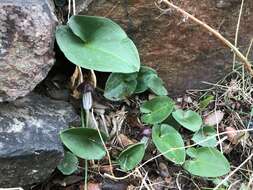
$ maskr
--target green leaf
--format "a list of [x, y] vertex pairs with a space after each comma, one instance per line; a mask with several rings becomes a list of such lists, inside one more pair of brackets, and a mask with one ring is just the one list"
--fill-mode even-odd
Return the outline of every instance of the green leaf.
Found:
[[186, 151], [186, 153], [189, 157], [193, 158], [196, 158], [197, 156], [197, 152], [196, 148], [192, 147], [190, 149], [189, 147]]
[[[77, 156], [84, 159], [89, 160], [99, 160], [103, 158], [105, 156], [106, 152], [99, 135], [98, 131], [94, 129], [90, 128], [73, 128], [62, 131], [60, 134], [60, 137], [64, 145], [73, 153]], [[104, 142], [107, 138], [105, 134], [101, 132], [101, 134], [104, 140]]]
[[193, 141], [201, 146], [206, 147], [215, 147], [217, 143], [217, 140], [215, 134], [216, 136], [216, 131], [213, 127], [209, 126], [203, 126], [200, 130], [193, 135], [192, 139]]
[[164, 157], [177, 164], [182, 164], [184, 163], [186, 154], [185, 153], [184, 142], [180, 134], [172, 127], [166, 124], [163, 124], [159, 125], [153, 126], [152, 131], [152, 139], [156, 147], [159, 151], [159, 152], [164, 153]]
[[66, 151], [64, 155], [64, 159], [63, 160], [57, 167], [64, 175], [70, 175], [75, 172], [78, 168], [78, 166], [79, 162], [77, 157], [72, 153], [68, 151]]
[[150, 78], [152, 76], [157, 76], [157, 74], [155, 70], [149, 67], [145, 66], [141, 66], [140, 70], [138, 74], [137, 82], [137, 86], [135, 92], [136, 93], [141, 93], [147, 90], [148, 88], [148, 82], [147, 82]]
[[149, 67], [143, 66], [142, 66], [138, 74], [137, 82], [137, 86], [135, 92], [136, 93], [141, 93], [149, 89], [154, 93], [161, 96], [166, 95], [168, 94], [166, 89], [163, 85], [163, 81], [159, 78], [156, 72], [156, 71]]
[[158, 96], [149, 101], [145, 102], [141, 105], [140, 110], [144, 114], [141, 118], [142, 121], [148, 124], [155, 124], [160, 123], [166, 119], [172, 112], [174, 107], [174, 103], [173, 100], [166, 96]]
[[181, 125], [176, 121], [172, 115], [171, 113], [167, 119], [163, 121], [164, 124], [168, 124], [169, 125], [174, 127], [172, 128], [174, 128], [178, 131], [181, 127]]
[[57, 28], [56, 35], [56, 39], [59, 46], [62, 51], [67, 58], [73, 63], [77, 65], [87, 69], [91, 69], [99, 71], [107, 72], [130, 73], [139, 71], [140, 65], [140, 61], [139, 57], [138, 52], [133, 42], [127, 36], [125, 32], [121, 29], [119, 25], [108, 19], [103, 17], [85, 16], [72, 16], [67, 26], [61, 26]]
[[184, 111], [180, 109], [177, 110], [172, 113], [172, 114], [175, 120], [181, 125], [187, 129], [194, 132], [199, 130], [202, 124], [202, 120], [201, 116], [197, 113], [193, 111], [190, 110]]
[[250, 116], [253, 117], [253, 107], [251, 107], [251, 109]]
[[119, 156], [118, 161], [122, 170], [126, 171], [134, 169], [136, 165], [140, 163], [144, 156], [145, 152], [145, 144], [143, 143], [137, 143], [139, 144], [130, 145], [127, 149], [123, 150]]
[[196, 149], [196, 154], [194, 159], [185, 161], [184, 165], [183, 166], [187, 171], [194, 175], [195, 175], [203, 177], [217, 177], [222, 176], [226, 174], [230, 171], [230, 165], [229, 163], [222, 153], [217, 150], [218, 149], [212, 148], [202, 147]]
[[137, 77], [137, 73], [126, 74], [116, 73], [111, 73], [106, 83], [104, 94], [104, 96], [108, 99], [113, 101], [117, 101], [122, 100], [127, 98], [133, 94], [136, 88], [137, 83], [136, 79]]
[[214, 100], [214, 96], [210, 95], [206, 96], [203, 100], [200, 101], [199, 106], [200, 109], [204, 109]]
[[166, 95], [168, 94], [167, 89], [163, 86], [163, 82], [162, 79], [161, 79], [157, 76], [151, 76], [148, 81], [148, 84], [147, 84], [150, 90], [157, 95], [164, 96], [162, 95]]

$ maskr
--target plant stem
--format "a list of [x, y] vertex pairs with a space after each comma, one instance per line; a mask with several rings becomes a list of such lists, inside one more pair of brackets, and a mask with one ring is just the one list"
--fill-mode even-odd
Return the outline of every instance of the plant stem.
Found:
[[100, 131], [98, 125], [94, 116], [93, 109], [91, 109], [91, 116], [94, 122], [96, 128], [98, 132], [102, 143], [104, 147], [107, 154], [110, 167], [110, 171], [112, 176], [114, 176], [112, 163], [111, 160], [110, 154], [106, 146]]
[[88, 162], [89, 161], [85, 160], [85, 179], [84, 190], [88, 190]]
[[145, 145], [145, 148], [147, 148], [149, 139], [149, 137], [143, 136], [141, 140], [141, 143], [142, 141]]
[[[85, 162], [84, 178], [84, 190], [88, 190], [88, 184], [87, 186], [88, 182], [88, 162], [86, 159], [84, 160]], [[87, 123], [88, 125], [87, 109], [86, 112], [86, 125], [85, 127], [84, 114], [84, 110], [85, 109], [81, 108], [81, 126], [84, 128], [88, 126]]]

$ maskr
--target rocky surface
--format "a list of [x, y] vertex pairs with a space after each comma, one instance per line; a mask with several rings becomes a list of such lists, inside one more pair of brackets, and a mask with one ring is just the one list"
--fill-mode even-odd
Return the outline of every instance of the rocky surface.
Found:
[[[88, 12], [82, 12], [85, 14], [103, 16], [108, 17], [116, 21], [125, 28], [136, 44], [140, 52], [142, 63], [150, 66], [157, 70], [165, 81], [171, 94], [179, 94], [187, 89], [204, 87], [202, 81], [215, 82], [225, 76], [225, 74], [231, 71], [232, 59], [233, 56], [230, 50], [222, 44], [213, 36], [187, 18], [171, 9], [164, 11], [159, 10], [154, 1], [138, 0], [125, 1], [117, 0], [94, 0], [88, 8]], [[175, 4], [189, 12], [219, 31], [220, 33], [233, 42], [240, 8], [241, 0], [176, 0]], [[253, 0], [246, 0], [244, 6], [238, 42], [240, 49], [244, 54], [249, 45], [250, 40], [253, 36]], [[163, 5], [162, 8], [169, 8]]]
[[12, 101], [19, 97], [25, 96], [28, 93], [41, 81], [45, 78], [47, 74], [54, 62], [53, 43], [54, 45], [54, 33], [57, 21], [57, 20], [53, 12], [53, 6], [51, 0], [1, 0], [0, 3], [0, 79], [0, 102], [7, 101]]
[[59, 139], [59, 134], [60, 130], [67, 128], [71, 122], [79, 118], [78, 117], [70, 104], [62, 101], [57, 101], [35, 94], [31, 94], [23, 98], [10, 103], [0, 103], [0, 161], [0, 187], [14, 187], [27, 185], [43, 181], [51, 174], [63, 157], [63, 150], [62, 145]]
[[88, 8], [89, 4], [94, 0], [76, 0], [76, 7], [77, 11], [76, 9], [77, 13], [78, 13], [84, 10], [88, 10]]

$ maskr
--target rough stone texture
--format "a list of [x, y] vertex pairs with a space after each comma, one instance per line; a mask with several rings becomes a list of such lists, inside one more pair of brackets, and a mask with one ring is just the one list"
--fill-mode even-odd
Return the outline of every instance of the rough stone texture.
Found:
[[84, 10], [87, 10], [88, 9], [88, 5], [94, 0], [76, 0], [76, 7], [77, 11], [76, 9], [77, 13], [78, 13]]
[[[205, 87], [201, 81], [215, 82], [223, 77], [232, 64], [232, 52], [205, 30], [193, 22], [171, 9], [162, 13], [155, 5], [154, 0], [105, 0], [95, 0], [90, 4], [88, 12], [84, 14], [106, 16], [120, 23], [125, 28], [136, 44], [140, 52], [142, 63], [150, 66], [157, 70], [165, 81], [171, 94], [176, 94], [181, 93], [187, 89]], [[174, 3], [179, 6], [219, 31], [220, 33], [233, 42], [237, 23], [241, 0], [178, 0]], [[239, 44], [240, 49], [245, 53], [245, 49], [249, 46], [250, 40], [253, 36], [253, 0], [246, 0], [243, 13], [240, 31]]]
[[14, 187], [27, 185], [43, 181], [51, 174], [63, 157], [63, 149], [59, 137], [59, 131], [68, 127], [70, 122], [72, 122], [78, 118], [71, 105], [62, 101], [57, 101], [35, 94], [31, 94], [23, 98], [10, 103], [0, 103], [0, 118], [0, 187]]
[[24, 96], [32, 90], [38, 83], [44, 79], [52, 66], [54, 61], [53, 45], [54, 41], [54, 33], [57, 21], [56, 17], [54, 16], [52, 2], [45, 0], [1, 0], [0, 3], [0, 79], [0, 102], [14, 100], [18, 97]]

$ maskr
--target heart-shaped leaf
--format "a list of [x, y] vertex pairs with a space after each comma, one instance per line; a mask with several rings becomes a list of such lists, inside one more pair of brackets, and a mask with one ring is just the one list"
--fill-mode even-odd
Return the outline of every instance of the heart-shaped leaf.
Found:
[[120, 26], [108, 19], [103, 17], [87, 16], [72, 16], [69, 21], [68, 26], [61, 26], [57, 28], [56, 35], [56, 39], [59, 46], [62, 51], [67, 58], [73, 63], [87, 69], [91, 69], [99, 71], [108, 72], [128, 73], [137, 72], [140, 67], [140, 61], [137, 49], [132, 41], [127, 37], [126, 33], [122, 30]]
[[145, 152], [145, 144], [143, 143], [137, 143], [139, 144], [130, 145], [127, 149], [123, 150], [119, 156], [118, 161], [122, 170], [126, 171], [134, 169], [136, 165], [140, 163], [144, 156]]
[[185, 111], [179, 109], [175, 111], [172, 114], [175, 120], [181, 125], [185, 128], [191, 131], [195, 132], [199, 130], [202, 124], [202, 120], [201, 116], [197, 113], [193, 111], [189, 110]]
[[185, 161], [184, 165], [183, 166], [187, 171], [194, 175], [200, 176], [203, 177], [217, 177], [222, 176], [226, 174], [230, 171], [230, 164], [221, 152], [214, 148], [200, 147], [202, 148], [197, 148], [194, 155], [194, 159]]
[[215, 134], [216, 136], [216, 131], [213, 127], [209, 126], [205, 126], [203, 127], [197, 132], [193, 135], [192, 139], [193, 141], [201, 146], [206, 147], [215, 147], [217, 143], [217, 140]]
[[135, 92], [136, 93], [141, 93], [149, 89], [154, 93], [157, 95], [164, 96], [162, 95], [167, 95], [167, 91], [165, 87], [163, 86], [163, 82], [158, 76], [156, 72], [156, 71], [149, 67], [145, 66], [141, 66], [140, 70], [138, 74], [137, 82], [137, 86]]
[[122, 100], [125, 99], [133, 94], [136, 88], [137, 82], [136, 77], [137, 79], [137, 73], [126, 74], [116, 73], [112, 73], [109, 77], [106, 83], [104, 95], [107, 99], [114, 101]]
[[137, 82], [137, 86], [135, 92], [136, 93], [141, 93], [147, 90], [148, 89], [148, 85], [147, 81], [149, 80], [151, 76], [157, 76], [157, 74], [155, 70], [149, 67], [145, 66], [141, 66], [141, 67], [138, 74]]
[[155, 124], [160, 123], [166, 119], [171, 113], [172, 112], [174, 107], [174, 103], [173, 100], [166, 96], [158, 96], [149, 101], [145, 102], [141, 105], [140, 110], [144, 114], [141, 118], [142, 121], [148, 124]]
[[171, 161], [177, 164], [182, 164], [184, 163], [186, 154], [185, 153], [184, 142], [180, 134], [172, 127], [166, 124], [163, 124], [159, 125], [153, 126], [152, 133], [152, 139], [156, 147], [159, 151], [159, 152], [164, 153], [164, 156]]
[[[60, 137], [64, 145], [73, 153], [77, 156], [84, 159], [89, 160], [99, 160], [103, 158], [105, 156], [106, 152], [99, 135], [98, 131], [94, 129], [90, 128], [73, 128], [62, 131], [60, 134]], [[104, 140], [108, 139], [107, 138], [105, 134], [101, 132], [101, 134]]]
[[79, 162], [77, 157], [72, 153], [68, 151], [66, 151], [64, 155], [64, 159], [63, 160], [57, 167], [64, 175], [70, 175], [75, 172], [78, 168], [78, 166]]

